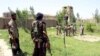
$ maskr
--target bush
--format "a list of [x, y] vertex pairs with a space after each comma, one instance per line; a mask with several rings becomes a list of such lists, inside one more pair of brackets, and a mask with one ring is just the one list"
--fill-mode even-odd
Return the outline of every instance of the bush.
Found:
[[86, 30], [90, 32], [94, 32], [94, 30], [95, 30], [93, 26], [96, 26], [94, 24], [88, 23], [86, 25]]

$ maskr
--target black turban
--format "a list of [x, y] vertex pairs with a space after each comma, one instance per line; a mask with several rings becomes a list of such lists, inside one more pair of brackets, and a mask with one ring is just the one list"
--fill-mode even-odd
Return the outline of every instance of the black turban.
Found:
[[36, 20], [42, 20], [43, 16], [43, 14], [41, 13], [37, 13], [36, 18]]

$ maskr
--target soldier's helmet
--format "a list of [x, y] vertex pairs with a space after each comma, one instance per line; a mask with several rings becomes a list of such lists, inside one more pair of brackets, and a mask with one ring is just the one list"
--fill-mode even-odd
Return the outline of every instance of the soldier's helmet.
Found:
[[43, 14], [41, 13], [37, 13], [36, 18], [36, 20], [42, 20], [43, 16]]

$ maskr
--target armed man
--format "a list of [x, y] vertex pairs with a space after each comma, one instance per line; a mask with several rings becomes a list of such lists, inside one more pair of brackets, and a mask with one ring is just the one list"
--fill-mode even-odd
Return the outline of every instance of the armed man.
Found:
[[14, 13], [11, 13], [11, 19], [8, 24], [8, 29], [10, 42], [12, 50], [13, 56], [18, 55], [16, 54], [21, 52], [21, 51], [19, 43], [19, 35], [16, 21], [16, 13], [12, 12]]
[[81, 23], [80, 28], [80, 35], [84, 35], [84, 27]]
[[72, 23], [70, 26], [71, 29], [70, 30], [72, 36], [76, 35], [75, 34], [75, 27]]
[[47, 34], [46, 28], [46, 24], [47, 23], [43, 22], [42, 18], [43, 20], [43, 14], [41, 13], [37, 13], [36, 18], [36, 20], [32, 22], [31, 32], [31, 36], [33, 41], [35, 45], [33, 56], [46, 56], [46, 48], [50, 48], [47, 46], [51, 45], [49, 43], [49, 40]]
[[55, 35], [58, 35], [62, 33], [61, 25], [57, 23], [56, 28], [57, 34]]
[[67, 37], [68, 33], [68, 31], [67, 27], [68, 23], [68, 16], [66, 14], [64, 17], [64, 33]]

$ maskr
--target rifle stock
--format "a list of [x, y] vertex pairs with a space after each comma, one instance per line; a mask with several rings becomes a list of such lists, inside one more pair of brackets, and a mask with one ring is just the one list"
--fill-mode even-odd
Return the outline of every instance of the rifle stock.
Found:
[[48, 50], [51, 56], [52, 56], [51, 49], [50, 43], [48, 43], [49, 47], [47, 47]]
[[47, 39], [46, 47], [51, 56], [52, 56], [51, 47], [49, 40], [49, 38], [45, 32], [44, 34]]

